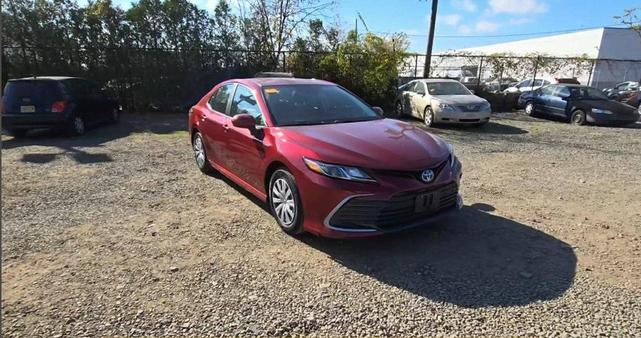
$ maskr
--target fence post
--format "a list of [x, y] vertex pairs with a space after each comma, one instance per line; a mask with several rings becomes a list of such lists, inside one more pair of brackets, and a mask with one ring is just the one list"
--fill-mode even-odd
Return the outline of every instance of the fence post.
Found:
[[288, 52], [283, 52], [283, 72], [287, 72], [287, 63], [286, 58], [287, 60], [287, 55], [286, 53]]
[[531, 85], [531, 89], [533, 90], [534, 84], [535, 82], [538, 69], [539, 62], [540, 58], [540, 56], [537, 56], [535, 60], [534, 74], [533, 77]]
[[417, 76], [417, 72], [418, 62], [418, 54], [419, 53], [415, 54], [415, 61], [414, 78], [418, 77]]
[[589, 86], [591, 86], [591, 81], [594, 68], [595, 68], [596, 60], [592, 59], [594, 60], [591, 60], [591, 64], [590, 68], [589, 73], [587, 84]]
[[480, 85], [481, 78], [482, 74], [484, 57], [482, 55], [480, 58], [479, 66], [477, 72], [477, 90], [479, 89]]

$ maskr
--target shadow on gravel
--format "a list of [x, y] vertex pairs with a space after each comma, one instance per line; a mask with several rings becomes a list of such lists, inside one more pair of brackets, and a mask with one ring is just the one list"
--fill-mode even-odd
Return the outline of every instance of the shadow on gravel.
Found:
[[449, 303], [469, 308], [521, 306], [539, 301], [550, 300], [560, 297], [573, 283], [577, 259], [571, 246], [551, 236], [523, 224], [478, 210], [488, 209], [488, 205], [475, 205], [463, 209], [460, 213], [448, 219], [448, 224], [441, 224], [418, 230], [370, 239], [338, 241], [306, 236], [300, 239], [309, 245], [325, 253], [347, 268], [376, 279], [383, 283], [403, 289], [433, 301]]
[[488, 122], [486, 125], [482, 126], [458, 125], [438, 125], [434, 127], [427, 127], [419, 120], [411, 118], [402, 118], [401, 121], [410, 123], [424, 130], [438, 134], [463, 133], [467, 134], [471, 133], [476, 134], [499, 135], [517, 135], [528, 134], [527, 130], [513, 126], [499, 123], [500, 119]]
[[28, 163], [42, 164], [54, 161], [61, 156], [69, 156], [74, 159], [77, 164], [85, 164], [107, 162], [112, 161], [111, 154], [87, 152], [82, 148], [97, 148], [102, 147], [104, 143], [126, 137], [134, 133], [143, 132], [158, 134], [165, 134], [187, 130], [187, 116], [175, 114], [168, 115], [164, 114], [157, 115], [124, 115], [117, 124], [91, 126], [83, 136], [69, 136], [55, 130], [31, 130], [28, 135], [23, 138], [9, 138], [2, 141], [2, 149], [6, 150], [20, 147], [33, 146], [42, 146], [58, 148], [57, 152], [27, 152], [23, 154], [21, 161]]

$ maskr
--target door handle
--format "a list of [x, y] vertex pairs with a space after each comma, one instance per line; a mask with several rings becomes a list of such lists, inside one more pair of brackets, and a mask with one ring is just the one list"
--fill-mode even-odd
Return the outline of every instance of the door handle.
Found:
[[229, 129], [229, 125], [227, 124], [223, 124], [223, 128], [226, 133]]

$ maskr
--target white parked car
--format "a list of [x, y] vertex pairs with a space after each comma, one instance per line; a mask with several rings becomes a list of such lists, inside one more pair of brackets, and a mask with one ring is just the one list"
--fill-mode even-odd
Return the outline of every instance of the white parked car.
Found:
[[551, 83], [551, 81], [544, 79], [535, 79], [533, 83], [531, 79], [527, 79], [520, 82], [514, 86], [506, 88], [503, 93], [521, 93], [530, 91], [538, 89]]
[[410, 82], [400, 88], [395, 104], [395, 112], [397, 117], [409, 115], [422, 119], [428, 127], [436, 123], [449, 123], [470, 124], [480, 126], [485, 124], [490, 120], [491, 112], [491, 106], [488, 101], [475, 95], [458, 81], [445, 79], [418, 79]]

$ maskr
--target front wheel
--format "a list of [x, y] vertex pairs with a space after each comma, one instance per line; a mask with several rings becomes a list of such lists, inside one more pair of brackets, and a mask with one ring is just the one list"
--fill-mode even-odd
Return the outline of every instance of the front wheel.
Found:
[[578, 109], [573, 112], [571, 116], [570, 121], [573, 125], [585, 125], [586, 123], [586, 113], [582, 110]]
[[424, 113], [424, 117], [423, 119], [426, 126], [429, 127], [433, 126], [434, 122], [434, 114], [431, 108], [430, 107], [426, 107]]
[[527, 102], [525, 106], [525, 114], [529, 116], [534, 116], [535, 114], [534, 104], [531, 102]]
[[278, 169], [272, 175], [270, 179], [268, 195], [268, 200], [272, 214], [273, 214], [282, 230], [291, 235], [294, 235], [303, 232], [302, 223], [303, 225], [303, 211], [299, 193], [294, 177], [290, 172], [285, 169]]
[[395, 106], [395, 116], [396, 118], [400, 118], [404, 115], [403, 112], [403, 106], [401, 102], [402, 101], [398, 101]]

